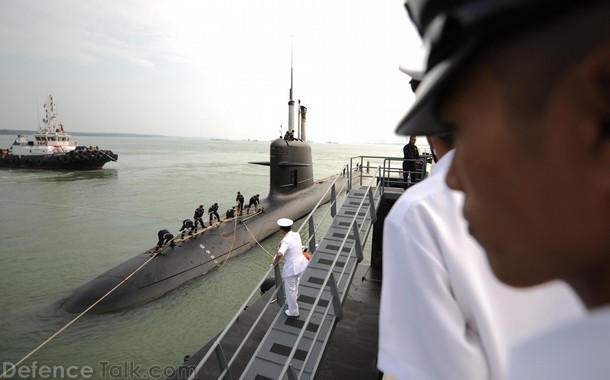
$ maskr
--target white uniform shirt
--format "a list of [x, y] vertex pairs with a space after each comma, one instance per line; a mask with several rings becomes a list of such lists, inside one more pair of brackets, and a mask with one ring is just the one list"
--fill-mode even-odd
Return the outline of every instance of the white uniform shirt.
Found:
[[290, 231], [282, 238], [278, 251], [284, 255], [285, 261], [282, 272], [282, 277], [287, 277], [297, 275], [301, 273], [306, 269], [308, 262], [302, 252], [302, 244], [300, 236], [297, 232]]
[[561, 327], [541, 336], [535, 338], [513, 349], [511, 356], [509, 373], [511, 380], [573, 380], [577, 379], [596, 380], [605, 380], [610, 379], [610, 306], [603, 309], [592, 312], [590, 316], [571, 324]]
[[467, 231], [467, 225], [462, 215], [463, 194], [449, 189], [444, 180], [454, 152], [450, 152], [438, 162], [429, 178], [411, 188], [401, 196], [385, 220], [383, 246], [383, 282], [381, 302], [378, 367], [386, 374], [402, 379], [469, 379], [505, 379], [508, 350], [514, 344], [534, 334], [582, 315], [583, 309], [576, 297], [565, 284], [555, 283], [525, 290], [510, 288], [500, 283], [491, 272], [482, 249]]

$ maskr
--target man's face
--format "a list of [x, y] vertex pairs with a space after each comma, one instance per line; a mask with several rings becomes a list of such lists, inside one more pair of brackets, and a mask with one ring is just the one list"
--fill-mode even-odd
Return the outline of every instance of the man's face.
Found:
[[[510, 111], [501, 80], [489, 70], [481, 66], [465, 74], [462, 85], [443, 103], [442, 119], [455, 127], [456, 151], [452, 166], [447, 176], [447, 182], [450, 187], [465, 192], [464, 214], [472, 234], [486, 250], [492, 268], [501, 281], [518, 286], [528, 286], [556, 278], [569, 278], [574, 271], [592, 266], [596, 252], [601, 252], [600, 235], [608, 233], [587, 222], [593, 218], [602, 218], [603, 208], [587, 190], [581, 174], [587, 155], [574, 128], [581, 116], [572, 109], [573, 98], [568, 85], [559, 84], [549, 97], [545, 111], [536, 117], [519, 121]], [[531, 128], [537, 128], [540, 133], [531, 133]], [[527, 97], [527, 88], [522, 94]]]
[[409, 141], [410, 144], [414, 145], [416, 143], [416, 139], [415, 137], [411, 137]]

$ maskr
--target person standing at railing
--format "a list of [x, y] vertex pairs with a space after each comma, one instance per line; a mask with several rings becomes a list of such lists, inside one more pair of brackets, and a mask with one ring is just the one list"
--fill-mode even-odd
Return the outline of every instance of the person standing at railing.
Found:
[[277, 265], [281, 258], [285, 255], [285, 263], [282, 272], [282, 276], [284, 284], [287, 308], [284, 313], [290, 318], [298, 318], [300, 314], [297, 300], [300, 277], [307, 267], [308, 262], [303, 254], [302, 247], [302, 243], [299, 233], [291, 231], [293, 221], [286, 218], [280, 218], [277, 222], [284, 237], [278, 245], [278, 251], [272, 261], [272, 265]]
[[403, 175], [405, 183], [413, 183], [419, 181], [419, 176], [416, 172], [418, 163], [416, 160], [419, 160], [420, 157], [418, 148], [415, 144], [416, 140], [416, 136], [411, 136], [408, 143], [403, 148], [403, 154], [404, 158], [403, 165]]

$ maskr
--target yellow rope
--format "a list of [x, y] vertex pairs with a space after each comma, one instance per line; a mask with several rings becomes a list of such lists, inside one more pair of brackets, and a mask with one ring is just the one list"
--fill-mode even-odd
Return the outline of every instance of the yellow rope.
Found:
[[244, 222], [243, 224], [254, 240], [264, 252], [268, 254], [269, 256], [274, 257], [276, 256], [267, 251], [259, 242], [253, 234], [249, 229], [247, 225]]
[[16, 363], [14, 364], [7, 370], [0, 375], [0, 378], [4, 378], [6, 374], [14, 370], [21, 364], [31, 356], [60, 334], [79, 319], [113, 292], [122, 285], [158, 255], [167, 245], [163, 246], [158, 251], [154, 251], [150, 258], [141, 265], [118, 284], [109, 291], [90, 306], [52, 335]]
[[231, 247], [227, 255], [227, 256], [220, 266], [223, 266], [227, 261], [230, 257], [233, 250], [236, 239], [236, 235], [237, 223], [239, 216], [235, 216], [234, 219], [234, 226], [232, 242]]
[[[121, 286], [157, 256], [161, 253], [163, 249], [168, 246], [167, 244], [158, 250], [153, 250], [149, 259], [142, 264], [118, 284], [101, 297], [90, 306], [69, 322], [17, 362], [0, 375], [0, 379], [4, 378], [4, 376], [14, 370], [26, 360], [59, 335], [112, 293]], [[228, 260], [233, 249], [236, 238], [236, 233], [238, 217], [234, 217], [235, 221], [233, 235], [233, 240], [231, 248], [227, 257], [221, 266]], [[245, 223], [242, 223], [250, 234], [256, 243], [262, 248], [264, 252], [273, 257], [274, 256], [265, 249], [251, 232]], [[201, 230], [197, 235], [205, 230], [210, 229], [211, 225], [209, 227]], [[176, 236], [167, 243], [170, 244], [174, 239], [178, 240]]]

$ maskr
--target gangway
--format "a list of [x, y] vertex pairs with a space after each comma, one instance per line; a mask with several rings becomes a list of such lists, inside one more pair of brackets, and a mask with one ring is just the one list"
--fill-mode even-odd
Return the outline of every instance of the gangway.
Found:
[[[316, 245], [316, 229], [313, 218], [314, 210], [305, 220], [297, 232], [309, 228], [309, 239], [303, 241], [313, 253], [308, 267], [301, 278], [299, 290], [299, 300], [300, 315], [298, 319], [288, 318], [284, 312], [284, 294], [279, 265], [269, 269], [225, 329], [177, 370], [172, 379], [300, 379], [311, 379], [315, 377], [336, 325], [343, 317], [343, 305], [346, 300], [356, 270], [363, 257], [364, 246], [373, 228], [384, 192], [396, 192], [389, 180], [396, 181], [397, 170], [391, 169], [390, 161], [403, 160], [374, 157], [383, 159], [383, 165], [369, 171], [369, 165], [363, 166], [362, 155], [355, 171], [351, 163], [346, 169], [350, 177], [347, 183], [350, 187], [338, 212], [336, 194], [346, 191], [331, 186], [331, 205], [328, 210], [333, 218], [329, 228], [320, 242]], [[274, 291], [269, 291], [260, 299], [252, 304], [258, 289], [273, 272], [277, 284]]]
[[342, 318], [342, 304], [347, 294], [358, 263], [363, 260], [363, 245], [368, 236], [376, 216], [375, 210], [380, 198], [379, 187], [361, 186], [351, 190], [325, 236], [320, 242], [317, 249], [301, 279], [299, 291], [300, 318], [297, 320], [288, 318], [281, 309], [243, 374], [242, 379], [282, 379], [287, 375], [289, 379], [311, 379], [315, 373], [335, 323]]

